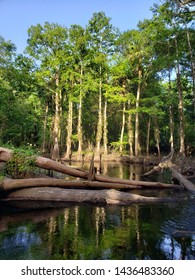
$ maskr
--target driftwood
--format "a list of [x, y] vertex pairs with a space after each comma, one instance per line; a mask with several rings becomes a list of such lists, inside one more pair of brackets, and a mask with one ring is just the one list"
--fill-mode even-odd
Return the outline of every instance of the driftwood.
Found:
[[[153, 182], [139, 181], [122, 179], [111, 177], [100, 175], [94, 174], [93, 169], [93, 165], [90, 172], [90, 173], [83, 170], [78, 169], [70, 167], [55, 161], [48, 158], [38, 156], [35, 160], [35, 165], [40, 168], [56, 171], [65, 174], [79, 178], [86, 179], [94, 180], [103, 183], [122, 184], [126, 185], [142, 187], [171, 188], [180, 188], [180, 185], [172, 184], [167, 184], [159, 182]], [[4, 161], [5, 162], [10, 160], [12, 156], [12, 150], [3, 148], [0, 148], [0, 161]], [[93, 160], [91, 164], [92, 166], [93, 164]]]
[[150, 170], [143, 175], [144, 176], [148, 176], [154, 173], [159, 172], [163, 169], [166, 168], [171, 168], [173, 165], [172, 161], [174, 150], [170, 153], [170, 154], [162, 158], [161, 162], [156, 166], [155, 166]]
[[37, 187], [39, 188], [34, 188], [18, 190], [10, 193], [4, 200], [9, 201], [9, 200], [14, 201], [22, 200], [33, 201], [49, 201], [68, 202], [81, 203], [108, 204], [123, 205], [127, 205], [133, 203], [145, 203], [172, 202], [177, 199], [166, 197], [145, 197], [140, 195], [113, 190], [90, 190], [92, 191], [84, 190], [76, 190], [70, 189], [72, 190], [63, 189], [55, 187], [56, 188], [50, 187]]
[[180, 182], [180, 185], [184, 187], [186, 189], [192, 192], [195, 192], [195, 185], [179, 172], [177, 166], [172, 162], [172, 158], [173, 154], [171, 152], [171, 154], [164, 158], [159, 164], [149, 171], [144, 174], [143, 176], [148, 176], [156, 172], [158, 172], [162, 170], [163, 169], [169, 168], [172, 172], [172, 174], [173, 178]]

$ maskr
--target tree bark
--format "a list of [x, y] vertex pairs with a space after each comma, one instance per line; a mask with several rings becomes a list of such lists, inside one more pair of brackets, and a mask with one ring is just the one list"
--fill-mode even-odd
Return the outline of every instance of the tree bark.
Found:
[[[194, 120], [195, 118], [195, 61], [193, 53], [193, 49], [191, 43], [189, 30], [186, 28], [187, 39], [189, 51], [190, 56], [191, 60], [191, 70], [192, 74], [193, 88], [193, 96], [194, 112]], [[195, 130], [195, 124], [194, 126], [194, 132]]]
[[183, 92], [181, 80], [180, 67], [178, 59], [179, 59], [178, 46], [177, 37], [175, 37], [175, 45], [177, 58], [176, 65], [176, 73], [177, 81], [178, 95], [179, 99], [178, 110], [179, 114], [180, 130], [180, 153], [181, 155], [185, 155], [185, 138], [184, 121], [184, 113], [183, 96]]
[[36, 188], [24, 189], [15, 191], [10, 193], [4, 200], [9, 201], [9, 200], [16, 201], [20, 200], [37, 201], [55, 201], [62, 202], [87, 203], [91, 203], [98, 204], [96, 203], [104, 204], [127, 205], [133, 203], [151, 203], [168, 202], [172, 202], [176, 199], [172, 198], [162, 197], [146, 197], [134, 194], [113, 190], [91, 190], [90, 192], [87, 190], [71, 190], [63, 189], [55, 187], [55, 188], [40, 187]]
[[124, 101], [123, 103], [122, 118], [121, 134], [120, 137], [120, 146], [119, 150], [121, 154], [123, 150], [123, 140], [124, 136], [125, 124], [125, 115], [126, 105]]
[[1, 183], [1, 187], [4, 191], [28, 188], [37, 187], [59, 187], [63, 188], [86, 189], [94, 189], [92, 188], [99, 189], [116, 189], [120, 190], [125, 189], [139, 189], [143, 187], [139, 186], [135, 186], [126, 184], [115, 183], [111, 183], [92, 181], [73, 180], [69, 180], [50, 178], [30, 178], [28, 179], [4, 179]]
[[158, 153], [158, 159], [160, 159], [160, 132], [158, 124], [157, 118], [155, 115], [154, 120], [154, 135], [156, 143], [156, 145]]
[[182, 173], [179, 173], [175, 167], [172, 167], [171, 169], [173, 178], [177, 179], [183, 187], [194, 193], [195, 193], [195, 185], [181, 174]]
[[[130, 156], [133, 156], [134, 155], [133, 150], [133, 132], [132, 119], [132, 115], [133, 114], [129, 113], [128, 118], [128, 136], [129, 146], [129, 150]], [[128, 110], [132, 109], [131, 108], [130, 100], [128, 100]]]
[[97, 126], [96, 143], [96, 154], [95, 156], [98, 160], [100, 156], [101, 143], [102, 137], [102, 67], [100, 64], [100, 73], [99, 90], [99, 99], [98, 104], [99, 102], [98, 107], [98, 121]]
[[47, 127], [48, 111], [49, 109], [48, 102], [46, 102], [45, 107], [44, 121], [43, 124], [43, 133], [42, 152], [45, 153], [46, 149], [46, 135]]
[[18, 179], [9, 179], [7, 178], [2, 181], [0, 185], [2, 189], [6, 191], [9, 190], [13, 190], [22, 188], [37, 187], [47, 187], [45, 186], [52, 187], [73, 188], [88, 188], [109, 189], [116, 189], [120, 190], [125, 189], [138, 189], [146, 187], [155, 188], [159, 187], [160, 188], [168, 188], [181, 189], [181, 185], [165, 184], [148, 184], [144, 184], [141, 186], [120, 183], [120, 179], [118, 182], [107, 182], [101, 181], [103, 182], [91, 181], [73, 180], [69, 180], [50, 178], [40, 178]]
[[71, 141], [72, 133], [72, 126], [73, 110], [73, 103], [71, 99], [71, 95], [69, 98], [69, 108], [68, 113], [67, 130], [67, 134], [66, 147], [66, 151], [65, 158], [66, 160], [70, 160], [71, 154], [71, 149], [72, 139]]
[[149, 117], [148, 121], [147, 130], [147, 134], [146, 149], [146, 154], [148, 158], [149, 156], [149, 148], [150, 144], [149, 146], [150, 142], [150, 136], [151, 122], [151, 117]]
[[140, 100], [141, 92], [141, 84], [142, 72], [140, 68], [139, 67], [138, 65], [138, 85], [137, 89], [136, 106], [135, 123], [135, 156], [138, 157], [140, 153], [140, 149], [139, 132], [139, 111], [138, 113]]
[[[172, 102], [173, 104], [173, 91], [171, 81], [171, 75], [172, 69], [171, 65], [169, 65], [168, 74], [168, 84], [169, 94], [170, 98], [168, 99], [169, 101], [169, 123], [170, 137], [170, 141], [169, 139], [171, 151], [172, 153], [174, 150], [174, 120], [173, 107]], [[168, 40], [168, 56], [170, 56], [170, 44]]]
[[103, 136], [104, 148], [104, 155], [107, 156], [108, 152], [108, 128], [107, 113], [107, 100], [105, 97], [104, 108], [104, 132]]
[[55, 77], [56, 83], [55, 100], [55, 110], [54, 125], [54, 129], [53, 134], [54, 144], [52, 152], [52, 156], [51, 156], [53, 160], [59, 160], [59, 144], [60, 126], [60, 116], [59, 111], [60, 113], [59, 107], [60, 109], [59, 103], [60, 105], [59, 88], [59, 73], [57, 72]]
[[[82, 153], [83, 139], [82, 122], [82, 105], [83, 95], [83, 91], [84, 90], [80, 89], [79, 97], [79, 101], [78, 118], [78, 124], [77, 128], [78, 140], [78, 145], [77, 158], [80, 162], [82, 159]], [[80, 74], [81, 76], [80, 81], [80, 87], [82, 87], [83, 70], [82, 63], [81, 62], [81, 67]]]

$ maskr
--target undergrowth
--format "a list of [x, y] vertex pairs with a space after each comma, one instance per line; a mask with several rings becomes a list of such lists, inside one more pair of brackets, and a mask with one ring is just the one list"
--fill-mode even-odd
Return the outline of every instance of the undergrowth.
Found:
[[10, 176], [12, 178], [21, 178], [25, 177], [25, 175], [29, 174], [34, 173], [36, 167], [35, 166], [35, 157], [32, 151], [29, 150], [25, 151], [24, 151], [21, 149], [17, 150], [15, 150], [13, 151], [11, 159], [7, 162], [6, 163], [5, 170], [6, 174]]

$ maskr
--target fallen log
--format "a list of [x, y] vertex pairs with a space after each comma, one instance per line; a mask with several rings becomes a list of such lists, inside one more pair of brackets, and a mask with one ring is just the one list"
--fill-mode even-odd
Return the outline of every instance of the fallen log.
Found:
[[[107, 182], [103, 181], [101, 182], [93, 181], [73, 180], [69, 180], [50, 178], [31, 178], [27, 179], [5, 179], [1, 182], [0, 186], [3, 190], [7, 191], [8, 190], [13, 190], [22, 188], [35, 187], [42, 187], [46, 186], [68, 188], [96, 188], [103, 189], [101, 188], [110, 189], [116, 189], [120, 190], [127, 189], [140, 189], [144, 187], [144, 185], [142, 186], [131, 185], [122, 183], [114, 182]], [[177, 189], [181, 189], [181, 185], [171, 185], [171, 187]], [[152, 186], [151, 184], [151, 187], [156, 187], [156, 185]]]
[[73, 180], [69, 180], [50, 178], [31, 178], [27, 179], [5, 179], [1, 182], [0, 187], [5, 191], [14, 190], [23, 188], [40, 187], [51, 187], [72, 188], [83, 188], [85, 189], [90, 188], [94, 188], [103, 189], [101, 188], [110, 189], [136, 189], [143, 188], [140, 186], [135, 186], [126, 184], [114, 183], [99, 182], [91, 181]]
[[[180, 186], [179, 185], [171, 184], [167, 184], [159, 182], [153, 182], [139, 181], [122, 179], [111, 177], [96, 174], [92, 176], [90, 175], [89, 177], [89, 172], [87, 172], [83, 170], [73, 168], [60, 163], [55, 161], [48, 158], [37, 156], [35, 159], [35, 165], [38, 167], [43, 169], [56, 171], [65, 174], [79, 178], [86, 179], [92, 177], [93, 180], [101, 182], [121, 184], [136, 186], [146, 187], [167, 188], [180, 188]], [[12, 150], [0, 147], [0, 161], [2, 161], [6, 162], [10, 160], [12, 156], [13, 151]]]
[[[123, 192], [115, 190], [91, 190], [90, 192], [87, 190], [83, 190], [63, 189], [55, 187], [56, 188], [48, 187], [34, 187], [36, 188], [31, 188], [13, 191], [7, 197], [2, 200], [7, 201], [18, 201], [22, 200], [31, 201], [48, 201], [61, 202], [82, 203], [105, 204], [124, 205], [128, 205], [134, 203], [159, 203], [159, 202], [163, 203], [172, 202], [177, 200], [180, 198], [160, 197], [147, 197], [135, 194]], [[186, 199], [182, 198], [182, 201]]]
[[132, 185], [136, 185], [138, 186], [152, 188], [152, 187], [157, 188], [181, 188], [181, 186], [176, 184], [170, 184], [159, 182], [151, 182], [135, 180], [119, 179], [120, 178], [111, 177], [100, 175], [95, 175], [95, 180], [100, 182], [117, 183]]
[[173, 178], [177, 179], [183, 187], [189, 190], [190, 191], [195, 193], [195, 185], [181, 174], [182, 173], [179, 173], [175, 167], [171, 167], [172, 174]]

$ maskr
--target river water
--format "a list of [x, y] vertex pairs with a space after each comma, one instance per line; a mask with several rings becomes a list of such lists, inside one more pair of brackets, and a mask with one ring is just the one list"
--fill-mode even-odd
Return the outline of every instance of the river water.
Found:
[[[183, 191], [170, 191], [158, 190], [149, 191], [145, 190], [139, 192], [142, 194], [162, 196], [163, 195], [185, 198], [183, 201], [157, 204], [134, 204], [127, 206], [106, 206], [100, 205], [96, 206], [88, 204], [77, 205], [71, 204], [63, 204], [33, 203], [21, 202], [17, 205], [0, 202], [0, 259], [26, 260], [31, 259], [57, 260], [106, 259], [123, 260], [127, 259], [131, 260], [138, 259], [164, 260], [179, 259], [195, 259], [195, 198]], [[103, 166], [103, 173], [112, 176], [120, 178], [141, 179], [140, 175], [145, 172], [143, 165], [131, 165], [123, 163], [110, 163]], [[165, 182], [169, 182], [170, 174], [166, 173], [162, 173], [152, 179]]]

